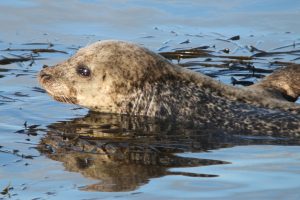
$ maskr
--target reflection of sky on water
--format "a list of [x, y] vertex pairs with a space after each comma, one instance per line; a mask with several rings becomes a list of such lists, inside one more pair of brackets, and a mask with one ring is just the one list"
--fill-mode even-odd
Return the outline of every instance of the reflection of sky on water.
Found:
[[199, 1], [136, 1], [117, 0], [113, 1], [106, 0], [56, 1], [42, 1], [34, 0], [26, 1], [15, 0], [11, 1], [5, 1], [0, 3], [0, 23], [3, 31], [6, 37], [14, 35], [16, 33], [27, 35], [35, 33], [51, 33], [80, 35], [85, 34], [91, 34], [106, 37], [127, 38], [134, 34], [145, 32], [151, 32], [154, 27], [163, 27], [171, 29], [180, 29], [187, 33], [208, 32], [219, 32], [231, 34], [253, 34], [261, 32], [300, 32], [299, 21], [294, 19], [300, 18], [300, 11], [299, 13], [300, 2], [295, 0], [280, 0], [274, 1], [270, 0], [262, 1], [244, 1], [240, 0], [230, 1], [205, 0]]

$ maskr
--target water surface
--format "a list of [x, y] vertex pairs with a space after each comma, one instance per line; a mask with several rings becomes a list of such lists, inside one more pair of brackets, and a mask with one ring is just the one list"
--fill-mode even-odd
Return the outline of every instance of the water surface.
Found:
[[[218, 1], [113, 1], [65, 1], [57, 2], [32, 0], [28, 1], [13, 0], [0, 3], [0, 50], [10, 48], [14, 51], [0, 51], [1, 58], [27, 58], [33, 56], [33, 60], [0, 65], [0, 192], [8, 186], [14, 187], [0, 198], [23, 199], [63, 199], [67, 198], [80, 199], [228, 199], [299, 199], [300, 179], [300, 148], [297, 140], [243, 137], [213, 133], [166, 123], [123, 118], [113, 115], [98, 115], [74, 105], [61, 104], [52, 100], [38, 85], [36, 75], [43, 64], [52, 65], [67, 59], [80, 47], [101, 39], [116, 39], [129, 40], [145, 46], [157, 52], [174, 52], [174, 50], [201, 47], [216, 56], [253, 56], [257, 51], [252, 51], [251, 46], [263, 51], [283, 53], [270, 54], [245, 62], [239, 59], [198, 57], [194, 58], [181, 58], [178, 64], [196, 71], [203, 72], [230, 85], [233, 77], [240, 81], [255, 82], [275, 69], [286, 63], [299, 63], [300, 52], [290, 52], [299, 50], [299, 1], [292, 1]], [[68, 53], [33, 53], [27, 49], [48, 49], [50, 48]], [[249, 65], [261, 70], [254, 73], [246, 67]], [[240, 40], [229, 40], [234, 36], [240, 36]], [[66, 148], [69, 144], [78, 148]], [[75, 137], [80, 133], [81, 138]]]

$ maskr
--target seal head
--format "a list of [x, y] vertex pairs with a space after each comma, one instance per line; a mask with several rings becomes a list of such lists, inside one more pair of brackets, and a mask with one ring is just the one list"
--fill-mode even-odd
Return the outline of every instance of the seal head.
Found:
[[265, 78], [261, 81], [249, 87], [249, 88], [259, 90], [263, 92], [264, 92], [264, 96], [271, 96], [269, 97], [285, 100], [292, 102], [295, 102], [298, 98], [300, 94], [300, 66], [295, 64], [296, 65], [291, 65], [278, 70], [273, 73]]
[[174, 70], [170, 63], [163, 58], [153, 53], [146, 49], [130, 43], [118, 41], [104, 41], [102, 42], [97, 42], [85, 48], [80, 49], [74, 56], [67, 61], [51, 67], [46, 66], [39, 74], [39, 81], [49, 94], [59, 101], [70, 103], [75, 103], [95, 111], [114, 113], [128, 113], [128, 107], [134, 107], [133, 102], [130, 101], [131, 98], [136, 98], [137, 92], [144, 90], [149, 90], [150, 86], [162, 79], [171, 78], [175, 78]]

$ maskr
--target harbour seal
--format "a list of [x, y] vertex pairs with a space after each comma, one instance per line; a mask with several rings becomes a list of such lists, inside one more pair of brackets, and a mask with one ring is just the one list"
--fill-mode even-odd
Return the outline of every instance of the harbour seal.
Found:
[[138, 45], [122, 41], [109, 40], [97, 42], [87, 47], [81, 49], [72, 57], [66, 61], [51, 67], [46, 67], [38, 74], [39, 81], [49, 94], [59, 101], [77, 104], [98, 112], [145, 116], [159, 118], [169, 118], [173, 120], [187, 121], [204, 126], [217, 126], [221, 129], [243, 131], [273, 133], [300, 134], [300, 127], [299, 106], [289, 102], [263, 95], [266, 86], [257, 86], [258, 89], [243, 89], [223, 84], [205, 75], [188, 70], [173, 64], [164, 58], [149, 50]]
[[298, 98], [300, 94], [300, 65], [294, 64], [296, 65], [291, 65], [278, 70], [273, 73], [265, 78], [261, 81], [251, 86], [248, 87], [255, 90], [258, 90], [263, 93], [263, 96], [265, 96], [286, 101], [295, 102]]

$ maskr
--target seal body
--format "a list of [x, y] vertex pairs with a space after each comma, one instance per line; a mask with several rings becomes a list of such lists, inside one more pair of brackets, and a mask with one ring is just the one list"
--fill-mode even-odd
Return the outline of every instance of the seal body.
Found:
[[257, 132], [263, 131], [268, 132], [276, 132], [290, 134], [300, 134], [299, 124], [300, 120], [298, 114], [300, 110], [298, 106], [283, 99], [264, 95], [267, 85], [245, 89], [237, 88], [223, 84], [205, 75], [181, 68], [147, 49], [131, 43], [120, 41], [101, 41], [81, 49], [72, 57], [68, 60], [52, 67], [46, 67], [39, 73], [39, 81], [49, 94], [59, 101], [78, 104], [98, 112], [145, 116], [192, 122], [207, 127], [217, 125], [220, 129]]

